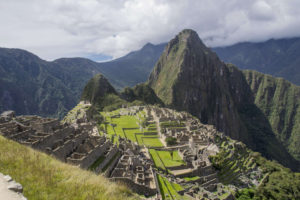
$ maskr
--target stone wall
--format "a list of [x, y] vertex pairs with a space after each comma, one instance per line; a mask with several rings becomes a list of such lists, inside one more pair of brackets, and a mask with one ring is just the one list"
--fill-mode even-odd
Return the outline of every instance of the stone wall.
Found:
[[181, 178], [186, 177], [201, 176], [207, 176], [215, 172], [213, 171], [212, 166], [207, 166], [205, 167], [200, 168], [202, 167], [200, 167], [196, 169], [191, 172], [190, 172], [183, 174], [178, 175], [177, 177]]
[[145, 195], [147, 197], [152, 196], [158, 193], [156, 189], [152, 189], [136, 183], [131, 180], [127, 178], [121, 178], [117, 177], [119, 178], [112, 178], [110, 179], [117, 182], [121, 182], [123, 183], [132, 190], [132, 191], [141, 195]]
[[37, 121], [39, 122], [32, 122], [31, 125], [33, 128], [41, 132], [45, 132], [48, 133], [53, 131], [54, 129], [55, 128], [59, 126], [60, 125], [60, 121], [57, 119], [50, 119], [48, 120], [43, 122]]
[[46, 149], [48, 147], [52, 147], [54, 143], [58, 140], [62, 140], [67, 137], [73, 132], [75, 131], [73, 127], [65, 127], [65, 128], [58, 130], [53, 133], [46, 136], [36, 144], [32, 147], [39, 149]]
[[156, 187], [158, 197], [160, 197], [160, 199], [162, 195], [161, 194], [158, 180], [156, 172], [152, 169], [152, 172], [153, 174]]
[[79, 165], [81, 168], [86, 169], [90, 166], [101, 156], [102, 156], [105, 151], [111, 144], [111, 143], [109, 140], [102, 145], [97, 146], [97, 147], [87, 154], [81, 158], [80, 159], [76, 159], [69, 157], [67, 158], [67, 162], [75, 165]]
[[105, 157], [104, 161], [101, 163], [100, 164], [95, 170], [96, 173], [100, 173], [102, 170], [110, 161], [119, 151], [117, 147], [115, 146], [113, 147], [112, 148]]
[[106, 170], [104, 175], [107, 177], [109, 177], [113, 169], [114, 169], [122, 155], [120, 152], [119, 154], [112, 162]]
[[186, 165], [180, 165], [180, 166], [166, 167], [167, 169], [172, 170], [181, 170], [190, 168]]

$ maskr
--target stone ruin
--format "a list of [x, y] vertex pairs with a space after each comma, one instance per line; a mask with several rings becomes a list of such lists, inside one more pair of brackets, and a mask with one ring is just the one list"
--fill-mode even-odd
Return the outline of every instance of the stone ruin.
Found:
[[[184, 182], [183, 177], [188, 177], [199, 176], [199, 179], [192, 181], [194, 184], [182, 191], [181, 194], [186, 194], [194, 198], [197, 196], [199, 188], [194, 190], [195, 184], [196, 184], [207, 191], [211, 192], [216, 190], [219, 181], [217, 177], [217, 172], [212, 165], [209, 159], [209, 155], [216, 155], [219, 151], [218, 147], [214, 143], [214, 138], [217, 132], [211, 125], [203, 125], [200, 121], [185, 113], [175, 113], [171, 109], [152, 107], [151, 113], [156, 123], [160, 125], [161, 123], [170, 121], [177, 122], [175, 127], [170, 126], [164, 127], [161, 126], [159, 135], [162, 141], [169, 137], [176, 138], [177, 145], [168, 147], [162, 150], [178, 150], [178, 154], [186, 164], [175, 167], [168, 167], [172, 175], [169, 175], [174, 182], [180, 183]], [[184, 120], [184, 125], [181, 124]]]
[[153, 164], [151, 160], [146, 158], [146, 156], [141, 153], [134, 152], [129, 149], [127, 149], [119, 160], [111, 175], [111, 179], [118, 181], [124, 182], [128, 186], [135, 192], [142, 195], [145, 195], [146, 197], [155, 195], [157, 193], [157, 189], [155, 181], [154, 173], [152, 167]]
[[0, 117], [0, 134], [5, 137], [44, 152], [53, 156], [60, 160], [80, 167], [86, 169], [92, 165], [98, 158], [107, 154], [111, 151], [116, 152], [116, 147], [111, 142], [111, 141], [102, 136], [93, 136], [94, 129], [95, 125], [92, 123], [80, 123], [75, 125], [61, 124], [58, 119], [44, 118], [37, 116], [15, 116], [13, 112], [9, 111], [10, 112], [4, 112]]
[[[100, 159], [104, 159], [101, 163], [93, 169], [97, 173], [104, 172], [104, 175], [114, 181], [124, 182], [128, 186], [135, 192], [148, 197], [159, 193], [159, 186], [156, 173], [159, 173], [155, 168], [148, 151], [144, 151], [145, 147], [141, 147], [127, 139], [118, 137], [118, 146], [114, 145], [111, 141], [104, 136], [99, 136], [98, 130], [95, 131], [95, 124], [83, 119], [77, 121], [73, 124], [61, 124], [59, 120], [34, 116], [15, 116], [13, 111], [3, 113], [0, 117], [0, 134], [8, 138], [42, 151], [54, 156], [62, 161], [79, 166], [85, 169], [89, 168]], [[171, 181], [186, 186], [179, 193], [195, 198], [205, 198], [206, 195], [200, 197], [199, 194], [208, 194], [218, 191], [220, 187], [216, 172], [209, 159], [209, 155], [215, 155], [220, 151], [215, 144], [215, 136], [218, 132], [210, 125], [204, 125], [198, 120], [184, 112], [179, 113], [167, 108], [161, 108], [150, 106], [135, 106], [137, 107], [122, 108], [119, 113], [114, 117], [120, 117], [120, 115], [135, 115], [139, 119], [138, 112], [145, 111], [143, 115], [147, 120], [148, 124], [155, 123], [158, 131], [158, 135], [163, 142], [168, 137], [176, 138], [177, 144], [174, 146], [169, 146], [161, 147], [157, 150], [169, 151], [170, 150], [178, 150], [178, 154], [186, 164], [174, 167], [165, 167], [172, 173], [160, 174]], [[159, 124], [170, 121], [177, 122], [175, 126], [164, 127]], [[199, 178], [192, 181], [185, 181], [183, 177], [193, 177], [198, 176]]]

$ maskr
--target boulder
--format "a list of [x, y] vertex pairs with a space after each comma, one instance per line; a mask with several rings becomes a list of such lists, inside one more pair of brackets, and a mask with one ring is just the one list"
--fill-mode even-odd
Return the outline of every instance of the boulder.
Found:
[[21, 184], [14, 181], [11, 181], [7, 188], [12, 191], [16, 192], [21, 193], [23, 192], [23, 188]]

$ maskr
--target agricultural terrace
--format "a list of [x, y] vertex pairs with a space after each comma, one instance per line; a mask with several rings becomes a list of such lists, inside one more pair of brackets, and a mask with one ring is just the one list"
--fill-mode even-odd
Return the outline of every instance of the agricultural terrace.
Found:
[[180, 191], [184, 189], [178, 184], [168, 181], [168, 179], [160, 175], [157, 175], [159, 185], [161, 193], [163, 199], [167, 200], [180, 199], [189, 199], [185, 197], [178, 194], [178, 191]]
[[141, 146], [154, 147], [163, 147], [163, 145], [158, 137], [157, 132], [157, 128], [155, 123], [151, 123], [144, 127], [143, 126], [146, 119], [145, 116], [145, 112], [143, 111], [138, 112], [136, 115], [120, 115], [123, 109], [119, 109], [111, 112], [101, 112], [101, 114], [105, 119], [104, 123], [99, 125], [100, 129], [100, 134], [106, 132], [108, 136], [113, 142], [117, 144], [117, 140], [116, 137], [119, 136], [135, 142]]
[[[183, 186], [171, 181], [165, 176], [172, 173], [172, 167], [185, 166], [187, 165], [179, 155], [178, 150], [166, 150], [158, 135], [156, 122], [150, 120], [146, 115], [145, 111], [135, 111], [129, 108], [130, 109], [120, 109], [110, 112], [102, 112], [101, 114], [104, 118], [104, 122], [99, 125], [100, 134], [106, 133], [109, 138], [116, 144], [118, 143], [117, 137], [125, 138], [134, 142], [141, 146], [146, 146], [153, 161], [155, 166], [159, 171], [157, 174], [157, 179], [161, 193], [163, 199], [190, 199], [186, 196], [181, 196], [178, 192], [184, 190]], [[176, 129], [184, 129], [186, 126], [184, 121], [164, 121], [159, 123], [161, 128]], [[185, 187], [191, 187], [190, 183], [200, 178], [201, 177], [196, 176], [194, 177], [184, 177], [183, 179], [186, 183]]]
[[165, 169], [169, 167], [174, 167], [184, 165], [186, 164], [181, 158], [179, 155], [177, 150], [175, 151], [163, 151], [152, 149], [149, 150], [149, 151], [154, 162], [156, 167], [157, 167], [163, 170], [167, 170]]
[[165, 122], [160, 122], [160, 126], [164, 128], [176, 128], [181, 127], [179, 128], [185, 127], [185, 126], [184, 122], [172, 121], [167, 121]]

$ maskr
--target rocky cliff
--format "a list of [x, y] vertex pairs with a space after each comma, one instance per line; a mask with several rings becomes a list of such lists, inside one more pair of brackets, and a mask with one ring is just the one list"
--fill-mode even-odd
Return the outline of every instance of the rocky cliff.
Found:
[[242, 72], [232, 65], [227, 65], [220, 61], [216, 54], [204, 45], [198, 36], [197, 33], [191, 30], [184, 30], [169, 42], [149, 78], [148, 84], [153, 88], [158, 97], [160, 97], [167, 106], [180, 110], [184, 110], [189, 112], [200, 119], [201, 122], [215, 125], [219, 130], [224, 132], [231, 137], [242, 141], [249, 145], [252, 149], [262, 152], [265, 156], [273, 158], [288, 166], [292, 167], [297, 165], [281, 144], [277, 140], [268, 122], [268, 120], [261, 111], [254, 103], [254, 97], [250, 88]]

